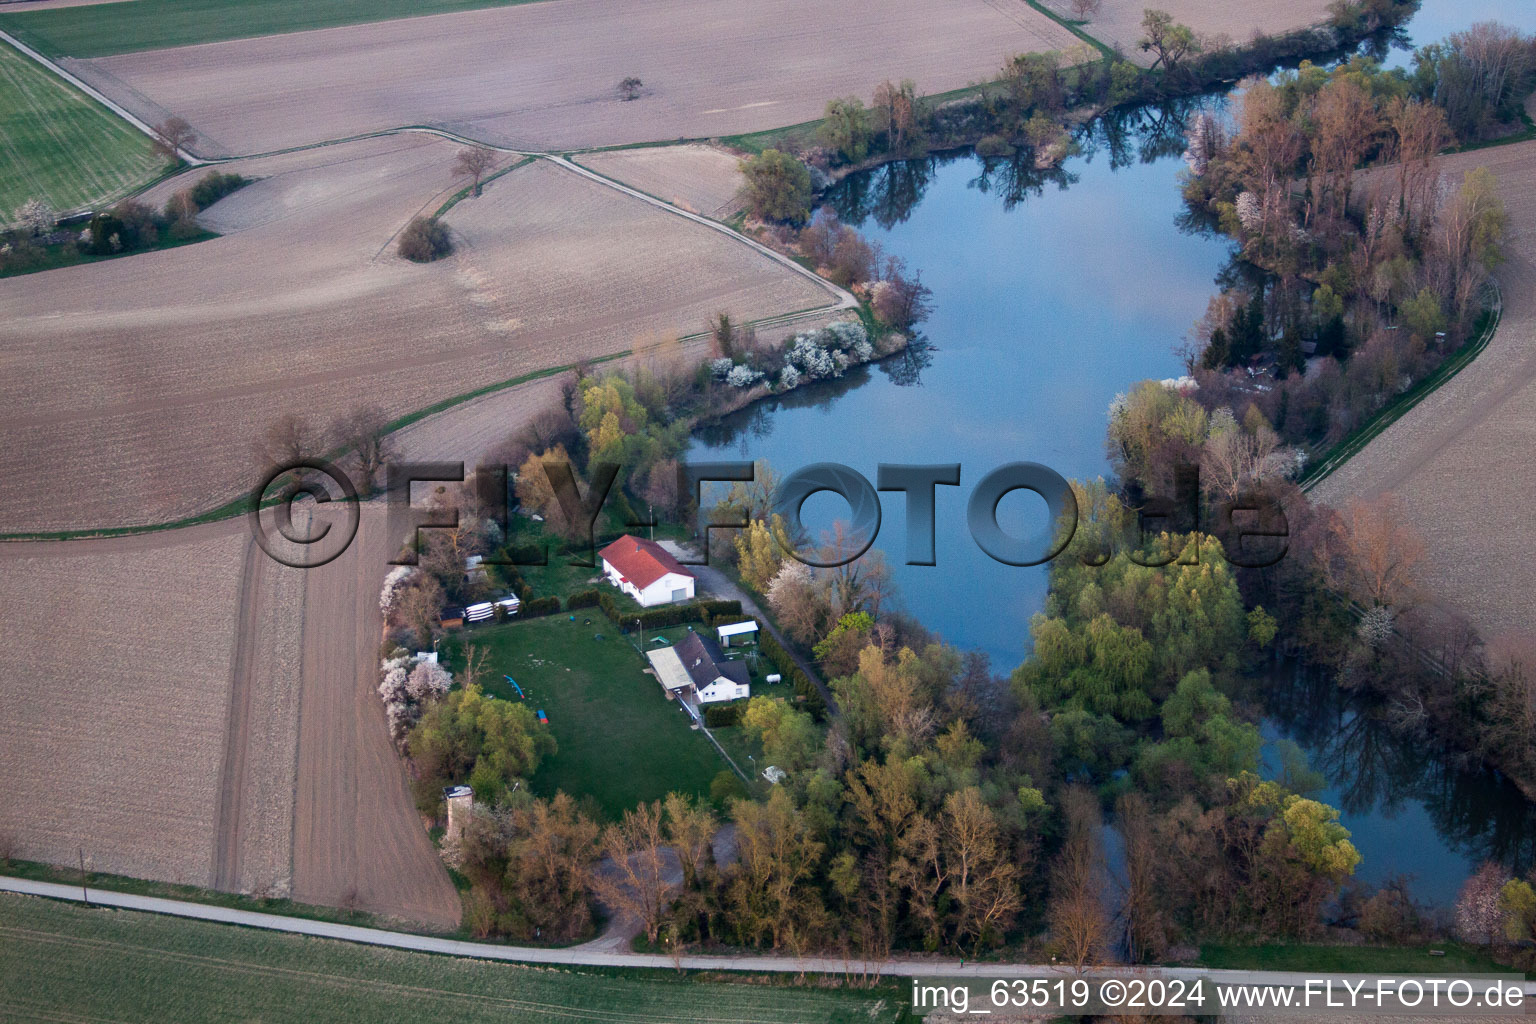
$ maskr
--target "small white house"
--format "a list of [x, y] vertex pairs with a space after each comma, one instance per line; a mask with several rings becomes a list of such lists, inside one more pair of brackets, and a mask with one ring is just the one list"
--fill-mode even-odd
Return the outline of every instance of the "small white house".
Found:
[[745, 666], [740, 663], [725, 660], [713, 642], [696, 633], [691, 633], [676, 645], [649, 651], [645, 654], [667, 695], [691, 704], [702, 704], [750, 697], [750, 678]]
[[742, 622], [729, 624], [717, 627], [717, 632], [721, 646], [726, 648], [757, 642], [759, 625], [754, 619]]
[[692, 600], [695, 595], [695, 577], [668, 552], [656, 543], [626, 534], [600, 551], [604, 573], [609, 582], [628, 594], [642, 606], [646, 607]]

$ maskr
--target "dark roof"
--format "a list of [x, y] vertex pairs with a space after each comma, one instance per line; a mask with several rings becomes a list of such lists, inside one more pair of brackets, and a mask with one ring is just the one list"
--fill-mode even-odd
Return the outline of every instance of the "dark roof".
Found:
[[674, 650], [698, 688], [703, 689], [722, 676], [740, 685], [749, 685], [750, 678], [747, 668], [742, 663], [725, 659], [714, 641], [696, 632], [690, 632], [688, 636], [674, 645]]
[[676, 573], [690, 577], [694, 575], [662, 547], [654, 542], [629, 535], [625, 535], [607, 546], [600, 553], [601, 558], [614, 568], [627, 580], [642, 590], [668, 573]]

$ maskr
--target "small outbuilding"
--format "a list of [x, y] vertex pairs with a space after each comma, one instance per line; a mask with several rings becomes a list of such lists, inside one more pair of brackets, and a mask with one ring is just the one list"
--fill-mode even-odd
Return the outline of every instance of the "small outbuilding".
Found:
[[716, 627], [720, 645], [725, 648], [747, 644], [756, 644], [759, 626], [755, 619]]
[[473, 813], [474, 804], [473, 791], [468, 785], [456, 785], [444, 789], [444, 796], [447, 806], [448, 818], [445, 841], [456, 841], [462, 838]]

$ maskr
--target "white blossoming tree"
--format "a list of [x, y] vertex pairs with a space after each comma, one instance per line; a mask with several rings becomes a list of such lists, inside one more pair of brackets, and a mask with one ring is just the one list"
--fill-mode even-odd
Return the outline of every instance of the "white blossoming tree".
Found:
[[14, 211], [14, 219], [17, 226], [31, 235], [40, 236], [53, 231], [57, 222], [57, 214], [53, 207], [43, 199], [32, 197]]

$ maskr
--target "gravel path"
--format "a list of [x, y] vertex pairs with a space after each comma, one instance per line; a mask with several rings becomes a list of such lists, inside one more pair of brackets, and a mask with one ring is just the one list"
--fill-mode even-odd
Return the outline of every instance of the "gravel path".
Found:
[[[840, 957], [764, 955], [685, 955], [678, 957], [594, 948], [536, 948], [463, 941], [275, 915], [93, 889], [87, 894], [94, 904], [387, 947], [490, 960], [563, 965], [841, 975], [868, 970], [888, 977], [969, 978], [984, 985], [991, 979], [1078, 977], [1070, 966], [1017, 963], [968, 962], [942, 957], [896, 958], [870, 964]], [[1226, 983], [1299, 987], [1329, 972], [1240, 971], [1194, 967], [1158, 968], [1163, 978], [1203, 978]], [[80, 887], [0, 876], [0, 890], [78, 902], [83, 893]], [[1145, 967], [1107, 967], [1095, 969], [1096, 974], [1129, 978], [1146, 975]], [[1521, 983], [1528, 1002], [1536, 992], [1536, 981]], [[1513, 1018], [1466, 1017], [1486, 1022]], [[1391, 1020], [1378, 1015], [1369, 1020]]]

